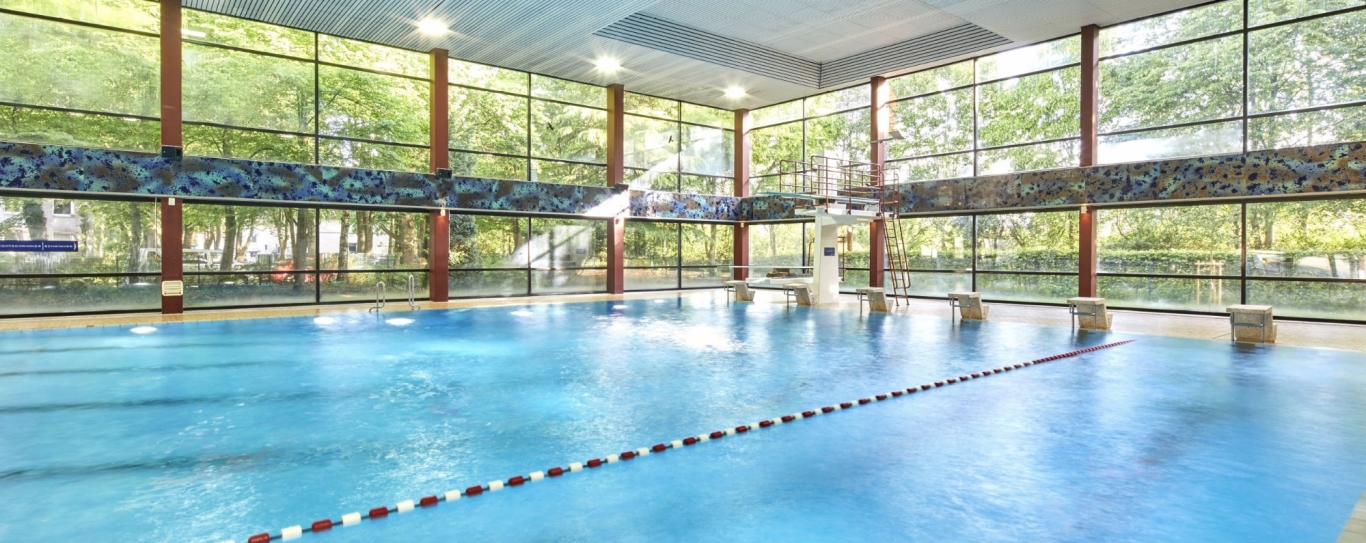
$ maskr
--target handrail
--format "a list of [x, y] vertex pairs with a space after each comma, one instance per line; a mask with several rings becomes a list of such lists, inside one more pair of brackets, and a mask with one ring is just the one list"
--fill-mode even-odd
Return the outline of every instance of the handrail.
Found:
[[418, 310], [420, 309], [415, 302], [416, 279], [414, 274], [408, 274], [407, 285], [408, 304], [412, 310]]
[[387, 303], [387, 299], [386, 284], [382, 281], [376, 282], [376, 305], [368, 309], [368, 312], [379, 312]]

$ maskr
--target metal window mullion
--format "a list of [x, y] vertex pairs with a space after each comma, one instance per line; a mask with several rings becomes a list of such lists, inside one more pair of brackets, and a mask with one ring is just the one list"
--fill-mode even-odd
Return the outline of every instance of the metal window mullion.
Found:
[[313, 53], [314, 83], [314, 121], [313, 132], [315, 153], [314, 160], [314, 164], [321, 164], [320, 148], [321, 142], [320, 133], [320, 109], [321, 105], [320, 74], [320, 66], [318, 62], [319, 54], [319, 34], [314, 31], [314, 49]]
[[1246, 202], [1241, 203], [1241, 222], [1240, 233], [1241, 237], [1240, 248], [1240, 303], [1246, 306], [1247, 302], [1248, 275], [1247, 277], [1247, 246], [1248, 240], [1247, 217], [1248, 206]]
[[971, 275], [971, 292], [977, 292], [978, 258], [978, 234], [977, 215], [972, 215], [971, 220], [972, 236], [971, 234], [972, 250]]
[[321, 207], [312, 208], [315, 216], [314, 241], [315, 241], [314, 252], [315, 265], [313, 271], [315, 287], [315, 303], [321, 303], [321, 274], [319, 270], [322, 268], [320, 245]]
[[[972, 146], [971, 151], [972, 173], [973, 177], [978, 177], [979, 168], [978, 164], [979, 160], [979, 92], [980, 86], [977, 81], [978, 75], [978, 57], [972, 60], [973, 81], [972, 92]], [[973, 283], [975, 288], [975, 275]]]
[[1242, 37], [1242, 72], [1241, 129], [1241, 149], [1245, 155], [1248, 151], [1249, 146], [1248, 137], [1248, 126], [1249, 122], [1248, 115], [1250, 109], [1249, 98], [1249, 35], [1249, 16], [1250, 0], [1243, 0]]

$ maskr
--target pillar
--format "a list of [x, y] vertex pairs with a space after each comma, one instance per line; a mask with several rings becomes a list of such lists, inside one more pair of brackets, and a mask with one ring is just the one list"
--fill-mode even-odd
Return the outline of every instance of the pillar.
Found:
[[[182, 14], [180, 0], [161, 0], [160, 5], [160, 141], [162, 146], [183, 147], [182, 106], [182, 67], [181, 20]], [[161, 227], [161, 277], [162, 285], [161, 312], [165, 314], [178, 314], [183, 312], [183, 200], [173, 197], [160, 199], [159, 208]]]
[[434, 173], [442, 169], [449, 169], [449, 77], [448, 73], [449, 53], [444, 49], [431, 49], [430, 54], [431, 80], [430, 85], [430, 131], [429, 135], [430, 147], [430, 169]]
[[[733, 158], [733, 195], [740, 198], [749, 197], [749, 187], [751, 152], [751, 146], [748, 134], [751, 123], [751, 116], [748, 110], [743, 109], [734, 111]], [[749, 253], [749, 230], [744, 221], [745, 217], [741, 217], [741, 221], [733, 227], [733, 267], [732, 279], [737, 280], [744, 280], [748, 277]]]
[[[881, 173], [885, 165], [886, 155], [886, 141], [891, 123], [890, 109], [887, 104], [890, 98], [890, 88], [885, 78], [880, 76], [871, 78], [871, 151], [870, 161], [873, 171], [877, 173], [875, 183], [881, 187], [883, 180]], [[870, 223], [869, 266], [869, 287], [883, 287], [886, 256], [884, 229], [887, 225], [884, 219], [878, 219]]]
[[608, 260], [607, 290], [609, 294], [620, 294], [624, 292], [624, 227], [625, 219], [621, 217], [610, 217], [608, 224], [608, 234], [607, 238]]
[[[624, 88], [622, 84], [607, 85], [607, 187], [618, 187], [623, 190], [627, 188], [624, 179]], [[609, 219], [608, 228], [608, 262], [607, 289], [609, 294], [620, 294], [624, 292], [624, 217], [614, 216]]]
[[445, 302], [449, 300], [449, 239], [450, 233], [448, 212], [444, 209], [430, 211], [430, 227], [429, 276], [429, 294], [432, 302]]
[[[449, 169], [449, 78], [448, 71], [449, 53], [443, 49], [431, 49], [430, 54], [430, 110], [429, 137], [430, 169], [434, 173]], [[444, 302], [449, 300], [449, 218], [446, 209], [429, 211], [430, 230], [428, 258], [429, 273], [428, 278], [430, 300], [434, 302]]]
[[[1080, 167], [1096, 166], [1098, 139], [1097, 134], [1099, 82], [1098, 71], [1099, 45], [1098, 40], [1099, 29], [1095, 24], [1081, 28], [1081, 89], [1080, 106], [1081, 114]], [[1083, 204], [1079, 213], [1078, 265], [1079, 275], [1078, 297], [1097, 297], [1097, 271], [1098, 265], [1094, 209]]]
[[615, 187], [624, 183], [624, 86], [620, 84], [607, 85], [607, 187]]
[[[182, 314], [184, 309], [183, 295], [183, 200], [174, 196], [160, 199], [159, 209], [161, 228], [161, 280], [162, 284], [161, 313], [166, 314]], [[178, 282], [181, 288], [175, 288]], [[181, 295], [174, 295], [177, 290]]]
[[180, 0], [161, 0], [160, 5], [160, 109], [161, 145], [168, 146], [183, 147], [182, 110], [182, 56], [181, 21], [182, 13]]

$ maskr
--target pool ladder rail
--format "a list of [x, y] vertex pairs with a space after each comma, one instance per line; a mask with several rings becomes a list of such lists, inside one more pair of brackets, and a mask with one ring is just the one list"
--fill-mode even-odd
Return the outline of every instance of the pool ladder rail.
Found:
[[[376, 294], [375, 305], [368, 309], [368, 312], [378, 312], [387, 305], [387, 288], [385, 282], [381, 281], [376, 283]], [[415, 295], [417, 284], [415, 274], [409, 274], [407, 281], [407, 302], [411, 310], [419, 310], [421, 309], [416, 302]]]
[[411, 310], [418, 310], [422, 309], [415, 302], [416, 279], [414, 274], [409, 274], [407, 281], [407, 288], [408, 304]]
[[386, 284], [382, 281], [376, 283], [376, 298], [375, 305], [367, 310], [369, 312], [379, 312], [386, 305], [387, 299]]

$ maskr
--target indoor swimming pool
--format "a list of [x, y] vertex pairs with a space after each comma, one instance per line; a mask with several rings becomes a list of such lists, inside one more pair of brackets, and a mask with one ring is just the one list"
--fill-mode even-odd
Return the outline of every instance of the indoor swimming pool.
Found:
[[749, 303], [702, 295], [621, 301], [572, 303], [0, 333], [0, 542], [246, 542], [251, 535], [326, 519], [578, 462], [1073, 350], [1132, 339], [1134, 343], [755, 431], [321, 532], [303, 534], [299, 541], [1062, 541], [1334, 541], [1366, 485], [1366, 364], [1361, 353], [1112, 333], [1080, 333], [1067, 328]]

